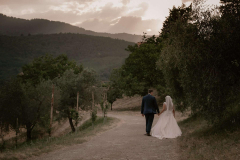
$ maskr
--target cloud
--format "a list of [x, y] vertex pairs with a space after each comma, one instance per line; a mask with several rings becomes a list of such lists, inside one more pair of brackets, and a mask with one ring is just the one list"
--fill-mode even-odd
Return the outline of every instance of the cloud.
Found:
[[88, 30], [90, 30], [98, 32], [108, 32], [109, 28], [110, 30], [111, 25], [109, 21], [100, 20], [96, 18], [92, 19], [82, 22], [79, 26]]
[[55, 6], [48, 10], [44, 12], [26, 12], [25, 14], [19, 15], [16, 17], [29, 19], [36, 18], [40, 18], [57, 21], [60, 21], [73, 24], [81, 23], [85, 22], [85, 24], [87, 24], [92, 21], [97, 19], [100, 21], [107, 21], [113, 23], [112, 21], [117, 18], [127, 13], [128, 9], [126, 6], [116, 7], [115, 7], [113, 3], [108, 3], [97, 9], [85, 9], [87, 8], [87, 4], [80, 4], [77, 2], [67, 2], [69, 3], [65, 3], [62, 5]]
[[[3, 5], [10, 5], [14, 4], [19, 5], [31, 5], [46, 4], [46, 5], [51, 4], [59, 4], [65, 2], [69, 2], [69, 0], [0, 0], [0, 4]], [[96, 1], [94, 0], [73, 0], [76, 2], [83, 3]]]
[[43, 10], [40, 12], [35, 10], [31, 10], [30, 7], [28, 10], [24, 9], [20, 9], [19, 12], [23, 14], [15, 13], [11, 13], [12, 8], [2, 8], [2, 10], [0, 5], [0, 13], [3, 9], [6, 11], [3, 13], [7, 13], [8, 15], [15, 16], [19, 18], [31, 19], [35, 18], [39, 18], [57, 21], [60, 21], [68, 23], [73, 23], [86, 21], [86, 20], [95, 18], [100, 19], [105, 19], [110, 21], [111, 20], [117, 17], [118, 17], [125, 12], [127, 8], [123, 7], [121, 8], [113, 7], [113, 3], [109, 3], [105, 5], [98, 10], [90, 10], [86, 9], [88, 5], [89, 4], [80, 4], [77, 2], [69, 2], [59, 5], [54, 5], [56, 6], [50, 5], [47, 9]]
[[97, 18], [107, 19], [112, 20], [112, 19], [120, 16], [126, 12], [127, 11], [127, 7], [124, 6], [120, 7], [113, 7], [113, 3], [107, 3], [103, 8], [102, 6], [101, 11], [95, 12], [95, 13], [94, 17]]
[[148, 3], [144, 2], [140, 4], [136, 7], [136, 8], [129, 12], [127, 16], [144, 16], [146, 11], [147, 11], [149, 6]]
[[130, 0], [122, 0], [122, 4], [125, 5], [129, 4], [130, 2]]
[[146, 32], [149, 34], [158, 34], [159, 30], [160, 32], [161, 25], [161, 21], [152, 19], [153, 20], [142, 20], [142, 18], [141, 17], [137, 17], [129, 16], [127, 17], [122, 17], [118, 19], [116, 19], [117, 24], [116, 22], [113, 26], [112, 22], [96, 19], [89, 20], [82, 22], [84, 23], [79, 24], [79, 28], [80, 27], [98, 32], [118, 33], [125, 33], [136, 34], [140, 35], [144, 32]]
[[[5, 13], [4, 10], [8, 9], [8, 14], [9, 12], [11, 16], [21, 16], [28, 13], [29, 12], [24, 12], [29, 10], [33, 11], [30, 13], [43, 13], [48, 12], [52, 10], [56, 10], [56, 8], [70, 10], [73, 8], [77, 9], [81, 9], [78, 7], [81, 5], [88, 5], [96, 0], [71, 0], [73, 1], [65, 0], [0, 0], [0, 12]], [[34, 18], [36, 17], [31, 17]]]
[[160, 29], [161, 25], [160, 20], [144, 20], [140, 17], [143, 17], [149, 9], [149, 5], [148, 1], [124, 0], [115, 0], [114, 3], [110, 0], [0, 0], [0, 13], [6, 14], [6, 15], [20, 18], [29, 19], [38, 18], [64, 22], [80, 26], [88, 30], [91, 30], [99, 32], [122, 33], [123, 32], [128, 33], [141, 34], [148, 31], [149, 34], [157, 34]]
[[144, 32], [148, 32], [148, 34], [157, 34], [160, 29], [161, 25], [161, 21], [159, 20], [153, 20], [155, 19], [149, 20], [142, 20], [142, 18], [140, 17], [134, 17], [131, 16], [127, 17], [122, 17], [117, 24], [116, 24], [110, 28], [109, 32], [112, 33], [124, 33], [122, 32], [128, 33], [141, 34]]
[[191, 2], [193, 2], [193, 0], [182, 0], [182, 3]]

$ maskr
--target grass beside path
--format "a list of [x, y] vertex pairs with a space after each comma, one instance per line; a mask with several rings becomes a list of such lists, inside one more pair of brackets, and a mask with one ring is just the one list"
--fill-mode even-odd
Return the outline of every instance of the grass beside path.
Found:
[[107, 117], [103, 124], [103, 118], [98, 117], [96, 121], [94, 123], [94, 127], [92, 127], [92, 123], [91, 120], [86, 121], [84, 124], [77, 128], [75, 133], [70, 133], [60, 137], [52, 138], [47, 138], [39, 140], [33, 141], [30, 143], [24, 143], [17, 148], [18, 149], [13, 149], [7, 150], [2, 153], [0, 153], [0, 160], [11, 160], [26, 159], [32, 157], [41, 155], [41, 154], [56, 150], [64, 147], [67, 146], [78, 144], [80, 144], [86, 141], [90, 137], [95, 135], [100, 132], [102, 132], [109, 129], [110, 128], [114, 126], [112, 125], [119, 121], [118, 119], [110, 117]]
[[236, 121], [226, 120], [220, 125], [216, 126], [210, 125], [202, 118], [199, 116], [194, 116], [180, 122], [179, 125], [183, 133], [183, 135], [178, 139], [179, 151], [181, 159], [185, 160], [187, 159], [196, 160], [200, 160], [204, 159], [209, 160], [235, 160], [240, 159], [240, 119], [238, 115], [236, 115]]

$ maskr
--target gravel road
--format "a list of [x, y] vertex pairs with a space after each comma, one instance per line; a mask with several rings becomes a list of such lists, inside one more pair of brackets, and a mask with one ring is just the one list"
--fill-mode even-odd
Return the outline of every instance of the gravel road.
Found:
[[[159, 159], [164, 160], [175, 160], [179, 159], [177, 151], [177, 139], [166, 139], [160, 140], [153, 137], [145, 136], [145, 119], [138, 112], [126, 111], [120, 112], [109, 112], [108, 116], [113, 117], [120, 119], [120, 121], [115, 127], [92, 138], [87, 142], [81, 144], [68, 147], [39, 156], [41, 157], [36, 157], [32, 160], [93, 160], [97, 159], [114, 160], [155, 160]], [[159, 116], [155, 115], [154, 124], [155, 124]]]

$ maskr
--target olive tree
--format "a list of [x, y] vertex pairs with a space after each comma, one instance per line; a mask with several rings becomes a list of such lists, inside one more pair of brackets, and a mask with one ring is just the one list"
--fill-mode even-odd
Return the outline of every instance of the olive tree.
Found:
[[74, 70], [69, 70], [65, 71], [61, 77], [55, 79], [56, 84], [61, 90], [61, 96], [60, 105], [58, 106], [59, 116], [60, 119], [64, 118], [68, 118], [70, 126], [71, 126], [72, 132], [75, 132], [75, 128], [73, 122], [73, 120], [77, 121], [79, 117], [77, 110], [76, 112], [77, 100], [77, 92], [79, 92], [79, 96], [78, 105], [83, 109], [89, 109], [89, 106], [91, 106], [91, 94], [92, 96], [91, 87], [95, 85], [97, 81], [95, 72], [94, 71], [85, 69], [81, 73], [77, 74], [74, 73]]

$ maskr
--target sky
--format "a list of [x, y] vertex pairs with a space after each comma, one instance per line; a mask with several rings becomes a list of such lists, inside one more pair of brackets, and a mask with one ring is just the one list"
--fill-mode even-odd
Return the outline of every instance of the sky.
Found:
[[[19, 18], [30, 19], [38, 18], [64, 22], [84, 28], [90, 30], [98, 32], [119, 33], [124, 33], [137, 34], [142, 35], [143, 31], [149, 35], [158, 34], [166, 17], [169, 15], [169, 10], [174, 6], [181, 6], [183, 2], [188, 6], [193, 0], [0, 0], [0, 13], [10, 16]], [[207, 3], [215, 5], [219, 3], [220, 0], [207, 0]]]

